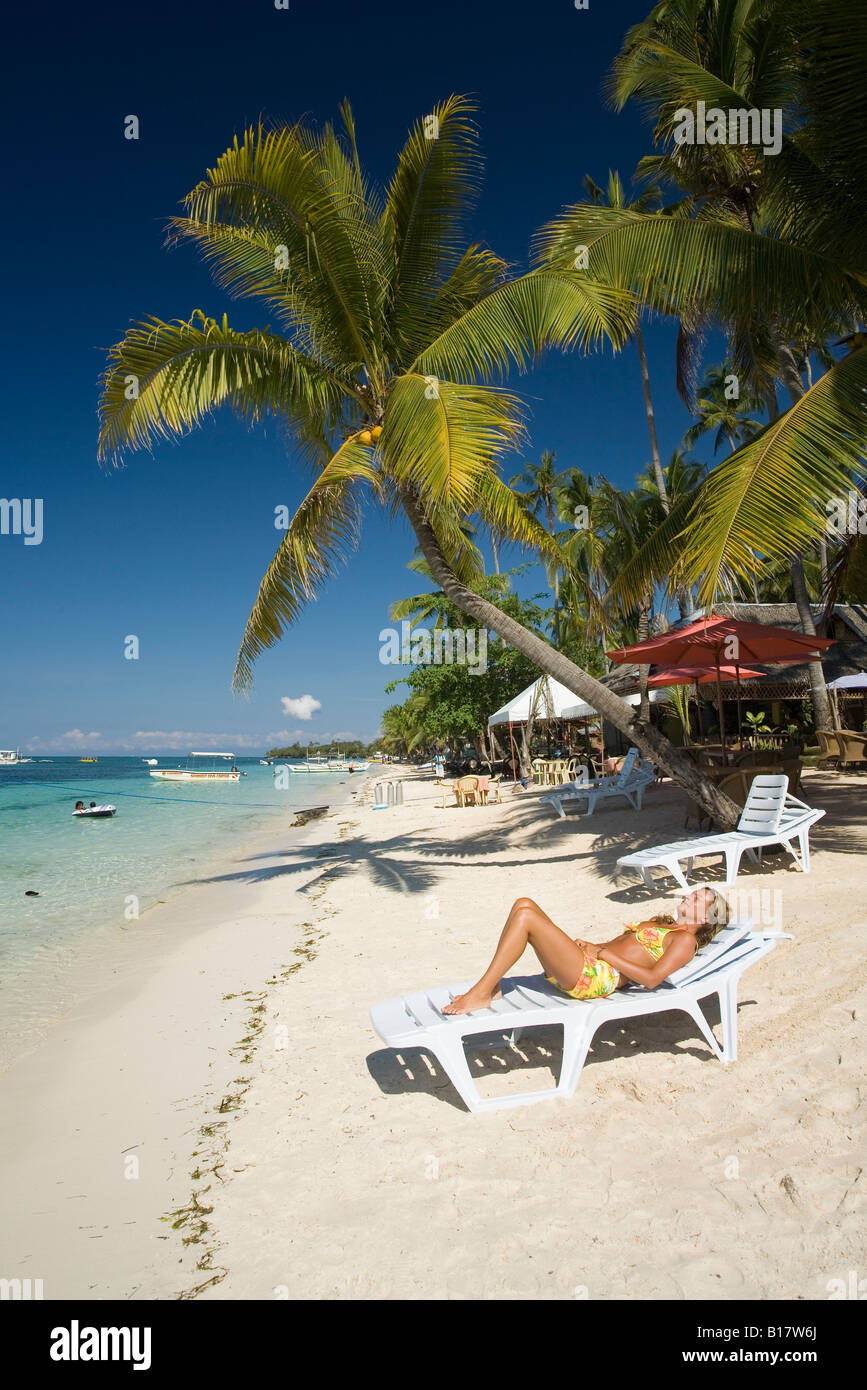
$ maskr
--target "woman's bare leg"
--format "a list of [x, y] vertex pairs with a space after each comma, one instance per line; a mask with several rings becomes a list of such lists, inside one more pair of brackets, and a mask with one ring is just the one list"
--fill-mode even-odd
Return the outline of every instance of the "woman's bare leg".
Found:
[[545, 972], [566, 989], [572, 989], [584, 969], [584, 952], [542, 910], [534, 901], [528, 898], [519, 898], [512, 907], [491, 963], [479, 981], [463, 995], [457, 997], [443, 1009], [444, 1013], [464, 1013], [489, 1006], [498, 989], [501, 978], [521, 956], [528, 945], [532, 946]]

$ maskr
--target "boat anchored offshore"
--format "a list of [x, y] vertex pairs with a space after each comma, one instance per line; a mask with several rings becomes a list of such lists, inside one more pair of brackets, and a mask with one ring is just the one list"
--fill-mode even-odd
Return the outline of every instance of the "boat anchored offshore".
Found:
[[[237, 782], [241, 775], [234, 765], [229, 770], [218, 766], [216, 761], [222, 759], [234, 764], [234, 753], [190, 752], [186, 768], [169, 769], [163, 768], [154, 769], [149, 767], [149, 776], [166, 781], [197, 782]], [[192, 759], [211, 759], [212, 767], [206, 767], [201, 764], [193, 764]]]
[[0, 750], [0, 766], [13, 766], [32, 762], [33, 760], [27, 757], [22, 758], [18, 749], [13, 750]]
[[154, 758], [141, 759], [145, 763], [149, 766], [158, 766], [158, 759]]

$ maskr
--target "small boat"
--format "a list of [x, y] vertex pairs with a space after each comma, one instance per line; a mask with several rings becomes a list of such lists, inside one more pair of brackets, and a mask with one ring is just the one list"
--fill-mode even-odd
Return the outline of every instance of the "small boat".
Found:
[[141, 760], [149, 766], [158, 766], [158, 760], [154, 758], [146, 758]]
[[273, 766], [273, 760], [265, 758], [259, 760], [259, 764], [265, 766]]
[[327, 758], [319, 754], [309, 755], [309, 748], [304, 762], [289, 762], [285, 764], [287, 771], [294, 774], [323, 773], [347, 770], [345, 762], [334, 758]]
[[[217, 760], [222, 759], [234, 763], [234, 753], [190, 752], [186, 768], [169, 769], [161, 768], [156, 770], [149, 768], [149, 775], [160, 780], [191, 782], [237, 782], [242, 774], [233, 766], [230, 771], [217, 766]], [[213, 766], [191, 765], [192, 759], [210, 759]]]
[[81, 757], [79, 760], [80, 763], [89, 763], [94, 764], [98, 763], [98, 758], [94, 756], [88, 756], [86, 757]]
[[32, 759], [20, 756], [19, 749], [13, 750], [0, 750], [0, 766], [13, 766], [32, 762]]
[[115, 815], [116, 809], [115, 805], [103, 804], [99, 806], [89, 807], [78, 810], [74, 810], [72, 814], [77, 817], [82, 818], [109, 818]]

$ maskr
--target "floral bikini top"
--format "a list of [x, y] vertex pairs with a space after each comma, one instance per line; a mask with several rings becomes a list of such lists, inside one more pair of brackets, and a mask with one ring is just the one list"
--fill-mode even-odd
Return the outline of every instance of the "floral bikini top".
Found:
[[632, 923], [624, 924], [624, 935], [634, 931], [635, 938], [649, 953], [654, 961], [658, 961], [663, 953], [665, 936], [674, 928], [654, 925], [643, 925]]

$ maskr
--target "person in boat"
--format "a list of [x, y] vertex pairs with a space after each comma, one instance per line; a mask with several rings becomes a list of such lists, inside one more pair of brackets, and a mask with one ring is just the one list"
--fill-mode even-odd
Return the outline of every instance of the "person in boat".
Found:
[[75, 810], [77, 812], [84, 811], [85, 808], [82, 800], [76, 801]]
[[90, 804], [90, 809], [96, 809], [96, 804], [93, 800]]
[[491, 963], [475, 985], [443, 1008], [444, 1014], [459, 1014], [489, 1007], [492, 1000], [501, 998], [500, 980], [520, 958], [528, 945], [532, 946], [549, 981], [571, 998], [585, 1000], [605, 997], [632, 981], [653, 989], [667, 977], [690, 962], [697, 951], [709, 944], [728, 920], [728, 908], [724, 898], [711, 887], [701, 887], [685, 895], [678, 904], [676, 916], [664, 914], [645, 921], [626, 924], [623, 934], [601, 944], [568, 937], [531, 898], [522, 897], [513, 904]]

